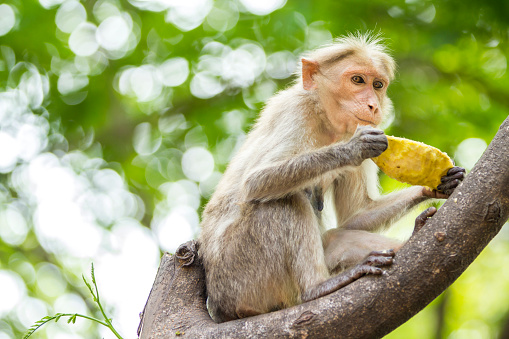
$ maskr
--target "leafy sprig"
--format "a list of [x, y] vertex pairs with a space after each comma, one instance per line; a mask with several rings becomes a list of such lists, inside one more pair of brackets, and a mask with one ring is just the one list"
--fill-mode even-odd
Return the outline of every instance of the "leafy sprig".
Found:
[[72, 323], [73, 325], [76, 321], [76, 318], [79, 317], [93, 321], [109, 328], [115, 335], [119, 339], [123, 339], [121, 335], [116, 331], [112, 324], [112, 319], [108, 318], [101, 303], [100, 304], [99, 292], [96, 281], [94, 271], [94, 267], [92, 262], [91, 269], [91, 277], [93, 286], [86, 280], [85, 276], [82, 275], [83, 280], [88, 289], [92, 296], [94, 301], [98, 306], [101, 313], [105, 321], [77, 313], [58, 313], [52, 316], [46, 316], [38, 321], [31, 327], [27, 331], [23, 338], [26, 339], [30, 337], [34, 332], [47, 323], [54, 320], [55, 322], [59, 321], [61, 317], [70, 317], [67, 321], [68, 324]]

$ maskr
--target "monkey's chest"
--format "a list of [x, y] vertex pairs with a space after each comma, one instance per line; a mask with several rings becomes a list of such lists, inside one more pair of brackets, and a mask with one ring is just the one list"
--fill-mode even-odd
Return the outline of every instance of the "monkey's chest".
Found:
[[316, 186], [314, 187], [305, 189], [304, 191], [312, 206], [316, 216], [320, 219], [321, 219], [321, 213], [324, 207], [324, 191], [322, 187], [320, 186]]

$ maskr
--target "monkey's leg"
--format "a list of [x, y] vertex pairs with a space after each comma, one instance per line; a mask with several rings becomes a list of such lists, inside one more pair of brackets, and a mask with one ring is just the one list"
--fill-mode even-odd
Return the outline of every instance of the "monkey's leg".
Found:
[[326, 264], [328, 269], [331, 274], [339, 273], [360, 263], [373, 251], [382, 251], [390, 249], [397, 251], [402, 246], [402, 242], [377, 234], [365, 231], [357, 230], [330, 229], [323, 236], [323, 244]]
[[395, 253], [392, 249], [388, 251], [372, 251], [363, 262], [352, 268], [328, 279], [326, 281], [303, 293], [302, 300], [304, 302], [310, 301], [329, 294], [353, 282], [363, 276], [369, 274], [379, 275], [383, 273], [382, 269], [379, 267], [387, 266], [392, 264]]

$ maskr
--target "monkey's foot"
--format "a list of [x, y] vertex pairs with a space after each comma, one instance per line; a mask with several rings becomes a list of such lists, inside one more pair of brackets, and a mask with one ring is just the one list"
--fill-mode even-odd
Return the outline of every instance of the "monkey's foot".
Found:
[[425, 224], [428, 218], [432, 217], [436, 212], [438, 210], [434, 207], [430, 207], [424, 211], [415, 219], [415, 223], [414, 230], [412, 234], [412, 236], [416, 234]]
[[369, 254], [363, 262], [355, 266], [332, 277], [326, 281], [303, 293], [302, 297], [302, 301], [309, 301], [328, 294], [337, 290], [357, 280], [363, 276], [368, 274], [379, 275], [383, 273], [382, 269], [379, 267], [391, 265], [393, 262], [393, 258], [395, 255], [395, 251], [391, 249], [386, 251], [374, 251]]
[[395, 255], [395, 251], [391, 249], [386, 251], [372, 251], [366, 258], [363, 262], [352, 268], [351, 272], [352, 278], [357, 279], [364, 275], [372, 274], [379, 275], [383, 273], [382, 269], [379, 267], [389, 266], [393, 263], [393, 259]]

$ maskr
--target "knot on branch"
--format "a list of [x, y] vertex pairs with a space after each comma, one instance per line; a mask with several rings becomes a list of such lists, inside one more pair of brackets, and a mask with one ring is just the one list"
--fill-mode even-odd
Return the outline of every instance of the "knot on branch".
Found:
[[446, 237], [446, 233], [444, 232], [436, 232], [434, 235], [436, 239], [440, 242], [443, 242], [444, 241]]
[[315, 315], [316, 314], [310, 311], [306, 311], [300, 315], [298, 319], [293, 322], [292, 327], [301, 327], [309, 325], [310, 322], [314, 319]]
[[495, 223], [499, 221], [501, 218], [501, 208], [498, 202], [493, 202], [488, 205], [488, 207], [487, 212], [485, 216], [485, 220], [491, 223]]
[[198, 248], [198, 244], [197, 241], [193, 240], [185, 243], [179, 246], [175, 254], [175, 256], [179, 261], [182, 266], [189, 266], [193, 264], [197, 255]]

